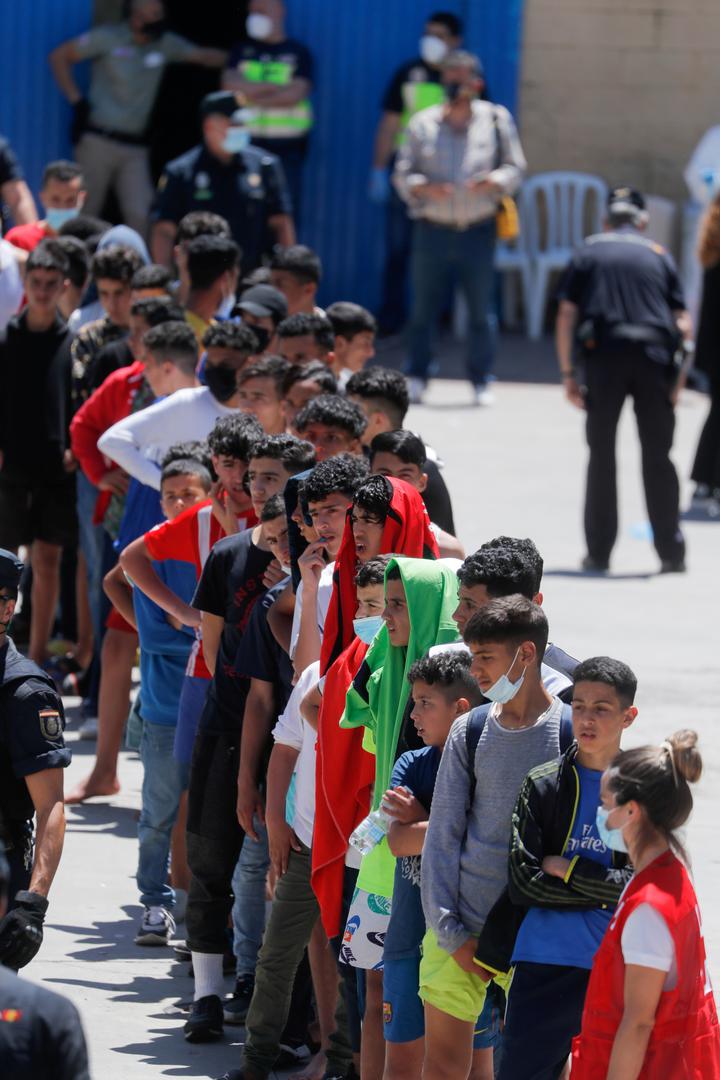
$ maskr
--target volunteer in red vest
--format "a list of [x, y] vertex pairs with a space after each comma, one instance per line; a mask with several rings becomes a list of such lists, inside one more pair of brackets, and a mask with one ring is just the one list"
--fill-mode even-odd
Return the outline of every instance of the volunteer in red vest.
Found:
[[708, 973], [697, 899], [686, 865], [688, 860], [675, 832], [686, 823], [694, 804], [689, 785], [699, 779], [703, 767], [695, 732], [685, 730], [676, 733], [658, 747], [645, 746], [618, 755], [603, 776], [597, 822], [600, 836], [609, 848], [628, 852], [636, 872], [623, 894], [594, 962], [587, 993], [581, 1031], [573, 1046], [572, 1080], [663, 1080], [677, 1078], [712, 1080], [720, 1077], [720, 1030]]

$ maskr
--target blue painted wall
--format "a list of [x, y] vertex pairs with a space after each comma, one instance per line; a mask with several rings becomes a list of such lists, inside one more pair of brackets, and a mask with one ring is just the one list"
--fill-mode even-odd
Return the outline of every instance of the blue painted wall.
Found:
[[462, 17], [466, 27], [465, 44], [482, 58], [493, 99], [514, 109], [517, 97], [523, 0], [468, 0], [461, 2], [439, 0], [362, 0], [358, 3], [333, 0], [304, 0], [289, 4], [289, 33], [307, 43], [316, 58], [316, 120], [306, 173], [301, 238], [320, 252], [326, 273], [321, 298], [325, 304], [339, 298], [352, 299], [376, 310], [384, 239], [383, 211], [370, 204], [366, 196], [374, 135], [384, 88], [399, 64], [416, 56], [424, 18], [436, 9], [452, 10]]
[[[482, 57], [493, 99], [514, 109], [517, 95], [523, 0], [330, 0], [289, 0], [289, 33], [308, 44], [316, 61], [315, 125], [307, 167], [301, 238], [319, 251], [326, 269], [321, 301], [352, 298], [375, 309], [383, 247], [383, 212], [369, 203], [366, 194], [374, 134], [384, 87], [399, 64], [415, 56], [423, 21], [434, 9], [454, 10], [466, 23], [465, 45]], [[58, 42], [81, 32], [92, 22], [91, 0], [21, 0], [3, 5], [3, 61], [0, 65], [0, 131], [11, 139], [35, 192], [45, 162], [70, 153], [67, 131], [70, 115], [55, 86], [45, 56]]]
[[[70, 110], [57, 89], [47, 62], [47, 55], [59, 42], [84, 32], [92, 22], [92, 0], [5, 0], [2, 4], [2, 59], [0, 63], [0, 132], [9, 139], [22, 165], [29, 182], [36, 196], [44, 165], [50, 160], [72, 157], [69, 139]], [[87, 71], [78, 68], [81, 86], [87, 79]]]

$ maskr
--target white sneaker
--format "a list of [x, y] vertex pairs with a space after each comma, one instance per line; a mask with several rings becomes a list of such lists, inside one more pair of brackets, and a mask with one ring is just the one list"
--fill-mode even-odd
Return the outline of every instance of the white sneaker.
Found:
[[170, 911], [161, 906], [146, 907], [139, 932], [135, 938], [135, 943], [139, 945], [156, 946], [168, 945], [176, 930], [175, 921]]
[[79, 738], [83, 740], [96, 741], [98, 734], [98, 717], [88, 717], [83, 721], [78, 730]]
[[410, 404], [422, 404], [425, 387], [425, 382], [421, 378], [413, 376], [408, 376], [407, 381]]
[[474, 387], [475, 404], [478, 406], [485, 407], [493, 405], [495, 402], [495, 395], [488, 385]]

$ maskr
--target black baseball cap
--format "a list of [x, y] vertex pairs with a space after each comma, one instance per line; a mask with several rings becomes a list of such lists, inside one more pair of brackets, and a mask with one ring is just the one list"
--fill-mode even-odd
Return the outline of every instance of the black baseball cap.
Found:
[[8, 550], [0, 548], [0, 588], [7, 588], [16, 592], [19, 586], [20, 581], [24, 566], [23, 562], [19, 559], [17, 555]]
[[607, 207], [620, 212], [625, 211], [629, 212], [646, 211], [646, 203], [644, 197], [640, 191], [634, 188], [627, 186], [619, 186], [612, 189], [608, 196]]
[[235, 94], [229, 91], [218, 91], [207, 94], [200, 103], [200, 113], [201, 119], [213, 114], [220, 114], [232, 119], [239, 124], [247, 123], [247, 112], [241, 102]]
[[244, 311], [259, 318], [270, 317], [276, 325], [288, 315], [288, 304], [285, 295], [279, 290], [268, 284], [260, 284], [251, 287], [242, 293], [236, 306], [240, 311]]

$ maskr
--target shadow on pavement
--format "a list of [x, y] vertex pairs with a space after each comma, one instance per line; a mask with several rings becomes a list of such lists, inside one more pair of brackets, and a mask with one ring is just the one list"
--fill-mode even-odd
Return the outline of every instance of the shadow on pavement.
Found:
[[186, 1042], [179, 1027], [177, 1034], [163, 1028], [148, 1031], [149, 1042], [112, 1047], [115, 1052], [134, 1056], [139, 1061], [154, 1067], [164, 1066], [163, 1076], [200, 1077], [219, 1076], [227, 1070], [240, 1068], [241, 1062], [241, 1042], [228, 1039], [214, 1044], [193, 1045]]
[[715, 525], [720, 525], [720, 517], [712, 517], [708, 514], [707, 510], [701, 507], [690, 507], [680, 515], [682, 521]]
[[[499, 337], [494, 375], [500, 382], [524, 382], [546, 384], [559, 384], [553, 341], [547, 337], [538, 342], [532, 342], [519, 333], [502, 332]], [[437, 339], [434, 350], [436, 369], [433, 373], [433, 377], [465, 380], [465, 344], [449, 333], [443, 333]], [[377, 343], [375, 359], [370, 362], [401, 370], [405, 361], [407, 351], [402, 339], [399, 335], [385, 341], [381, 340]]]
[[615, 573], [611, 572], [593, 572], [575, 568], [543, 570], [543, 577], [551, 577], [585, 579], [589, 581], [596, 581], [600, 579], [609, 582], [623, 582], [631, 580], [641, 581], [650, 580], [661, 575], [656, 572]]
[[130, 839], [137, 837], [138, 812], [136, 808], [115, 805], [104, 802], [86, 802], [67, 806], [67, 829], [71, 832], [94, 832], [105, 833]]

